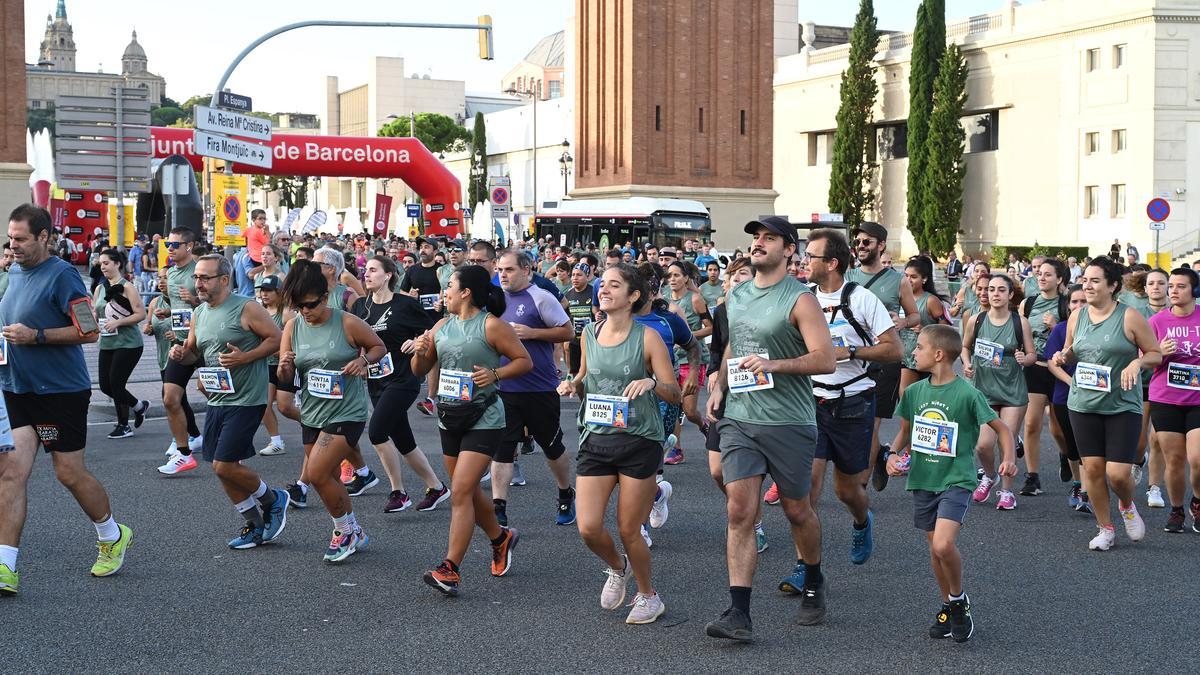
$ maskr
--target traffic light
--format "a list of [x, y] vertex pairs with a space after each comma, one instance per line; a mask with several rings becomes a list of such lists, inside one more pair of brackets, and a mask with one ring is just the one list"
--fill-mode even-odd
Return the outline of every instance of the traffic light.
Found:
[[483, 15], [478, 17], [477, 23], [482, 26], [487, 26], [487, 28], [479, 28], [478, 33], [479, 58], [483, 60], [494, 60], [492, 33], [492, 19], [490, 15]]

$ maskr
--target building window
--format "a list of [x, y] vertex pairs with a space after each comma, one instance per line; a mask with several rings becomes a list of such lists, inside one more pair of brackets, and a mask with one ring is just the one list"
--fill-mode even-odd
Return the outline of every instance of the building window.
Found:
[[1085, 135], [1085, 139], [1084, 150], [1086, 155], [1092, 155], [1098, 151], [1098, 132], [1087, 132]]
[[704, 110], [702, 107], [698, 109], [699, 113], [698, 120], [698, 129], [699, 133], [704, 134]]
[[657, 105], [655, 107], [655, 118], [654, 123], [655, 127], [655, 131], [661, 131], [661, 106]]
[[39, 100], [32, 100], [30, 106], [33, 109], [39, 109], [43, 106], [41, 106], [41, 101]]
[[828, 165], [831, 164], [833, 139], [833, 132], [812, 132], [805, 135], [808, 137], [808, 166]]
[[875, 141], [876, 151], [874, 155], [877, 160], [893, 160], [907, 157], [907, 126], [905, 122], [900, 124], [882, 125], [877, 127]]
[[1124, 218], [1126, 214], [1126, 186], [1123, 184], [1113, 184], [1111, 187], [1111, 201], [1112, 205], [1111, 210], [1111, 217], [1116, 218]]
[[739, 131], [740, 135], [746, 135], [746, 112], [744, 109], [739, 111]]
[[1084, 191], [1084, 218], [1092, 218], [1096, 217], [1099, 211], [1099, 190], [1098, 186], [1085, 186]]
[[1086, 51], [1086, 72], [1093, 72], [1100, 68], [1100, 48], [1093, 48]]
[[562, 96], [562, 82], [559, 80], [553, 80], [549, 82], [549, 98], [554, 99]]
[[965, 147], [965, 153], [969, 154], [994, 151], [999, 149], [999, 111], [990, 111], [988, 112], [969, 115], [960, 118], [960, 123], [964, 129], [966, 142]]
[[1112, 133], [1112, 153], [1118, 153], [1123, 152], [1126, 148], [1126, 139], [1127, 129], [1115, 129]]
[[1127, 46], [1126, 44], [1118, 44], [1113, 47], [1113, 51], [1112, 66], [1114, 70], [1124, 66]]

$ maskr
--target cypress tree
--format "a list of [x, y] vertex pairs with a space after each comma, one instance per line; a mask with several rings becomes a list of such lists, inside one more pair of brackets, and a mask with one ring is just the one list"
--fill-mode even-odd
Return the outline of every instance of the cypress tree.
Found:
[[922, 220], [925, 225], [925, 245], [934, 256], [942, 256], [954, 249], [960, 224], [963, 202], [963, 181], [966, 171], [964, 159], [965, 133], [960, 121], [967, 100], [966, 85], [969, 68], [957, 45], [951, 45], [945, 51], [934, 87], [934, 106], [930, 118], [929, 135], [926, 143], [928, 151], [928, 163], [922, 178]]
[[923, 0], [918, 10], [911, 51], [909, 115], [907, 125], [908, 164], [907, 173], [907, 221], [909, 229], [921, 250], [927, 249], [926, 231], [929, 225], [924, 221], [922, 183], [928, 160], [927, 140], [933, 101], [934, 85], [946, 44], [944, 0]]
[[477, 112], [474, 121], [474, 126], [471, 144], [472, 150], [472, 162], [474, 162], [474, 154], [478, 153], [481, 157], [480, 161], [482, 169], [478, 175], [472, 172], [469, 188], [469, 207], [474, 209], [476, 205], [488, 199], [486, 132], [483, 112]]
[[877, 19], [874, 14], [872, 0], [862, 0], [851, 34], [848, 68], [842, 73], [840, 93], [840, 106], [836, 117], [837, 127], [835, 132], [828, 202], [831, 211], [842, 213], [846, 224], [852, 227], [861, 223], [873, 205], [871, 182], [874, 166], [867, 155], [869, 134], [873, 133], [872, 127], [874, 108], [878, 88], [874, 75], [874, 56], [878, 47]]

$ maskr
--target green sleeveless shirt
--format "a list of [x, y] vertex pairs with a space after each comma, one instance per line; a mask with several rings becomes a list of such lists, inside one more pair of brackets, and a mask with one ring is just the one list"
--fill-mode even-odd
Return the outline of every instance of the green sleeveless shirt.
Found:
[[701, 294], [704, 299], [706, 304], [709, 307], [710, 315], [717, 305], [718, 301], [724, 294], [724, 288], [721, 282], [714, 284], [706, 281], [700, 285], [700, 290]]
[[[250, 298], [231, 293], [219, 307], [211, 307], [206, 302], [196, 307], [193, 316], [193, 329], [204, 366], [216, 368], [220, 367], [218, 356], [227, 351], [226, 343], [231, 343], [242, 351], [250, 351], [261, 345], [261, 338], [251, 331], [242, 327], [241, 319], [244, 306], [255, 301]], [[210, 392], [208, 404], [212, 406], [248, 406], [265, 405], [267, 401], [267, 367], [265, 359], [259, 359], [247, 365], [229, 369], [234, 389], [232, 394]]]
[[[300, 375], [301, 395], [301, 423], [305, 426], [319, 429], [336, 422], [365, 422], [369, 417], [366, 378], [341, 375], [340, 371], [349, 362], [360, 357], [360, 350], [349, 343], [344, 330], [342, 309], [332, 309], [328, 318], [323, 324], [315, 326], [309, 324], [299, 315], [293, 322], [292, 349], [295, 353], [295, 366]], [[312, 381], [309, 376], [313, 370], [338, 371], [329, 388], [334, 396], [340, 393], [341, 399], [316, 395], [312, 388], [314, 382], [322, 379], [319, 374]]]
[[[671, 298], [671, 301], [679, 307], [683, 315], [685, 321], [693, 332], [699, 330], [703, 325], [700, 317], [694, 310], [692, 299], [694, 292], [689, 290], [685, 292], [684, 296], [678, 300]], [[687, 351], [677, 346], [673, 346], [677, 364], [682, 365], [688, 364]]]
[[[500, 356], [487, 341], [485, 328], [488, 312], [480, 311], [473, 317], [465, 321], [452, 314], [436, 332], [435, 339], [440, 369], [472, 373], [477, 366], [487, 369], [500, 368]], [[505, 413], [502, 400], [498, 396], [471, 430], [500, 429], [505, 428]], [[471, 400], [478, 400], [495, 392], [497, 387], [493, 384], [485, 387], [475, 387]]]
[[1015, 333], [1012, 316], [1001, 326], [994, 325], [990, 317], [984, 314], [975, 337], [977, 341], [984, 340], [1001, 345], [1005, 352], [1000, 357], [999, 365], [979, 357], [976, 353], [972, 353], [972, 364], [975, 369], [974, 384], [979, 391], [984, 394], [990, 404], [1011, 407], [1028, 405], [1028, 391], [1024, 377], [1023, 368], [1016, 360], [1014, 353], [1022, 343], [1022, 337]]
[[[889, 312], [897, 313], [901, 310], [900, 299], [900, 284], [905, 281], [904, 274], [893, 268], [889, 268], [868, 288], [884, 305]], [[866, 272], [860, 268], [855, 268], [848, 271], [844, 280], [855, 282], [864, 287], [876, 274]]]
[[[1127, 305], [1118, 301], [1116, 308], [1110, 316], [1099, 324], [1093, 324], [1087, 307], [1080, 311], [1075, 328], [1072, 348], [1077, 360], [1075, 377], [1068, 396], [1068, 409], [1079, 413], [1114, 414], [1123, 412], [1142, 413], [1142, 391], [1139, 385], [1127, 391], [1121, 388], [1120, 374], [1139, 354], [1139, 349], [1124, 335], [1124, 322]], [[1095, 364], [1109, 369], [1107, 385], [1110, 391], [1106, 392], [1080, 387], [1082, 364]]]
[[921, 321], [918, 326], [899, 331], [902, 344], [902, 366], [911, 370], [916, 370], [915, 359], [912, 352], [915, 350], [920, 329], [925, 326], [937, 323], [930, 315], [927, 306], [930, 294], [926, 292], [919, 297], [915, 299]]
[[[768, 359], [796, 358], [807, 354], [808, 350], [799, 331], [790, 321], [790, 314], [799, 296], [811, 292], [805, 284], [790, 276], [769, 287], [760, 288], [753, 282], [742, 283], [731, 291], [727, 299], [729, 317], [730, 347], [733, 358], [765, 353]], [[815, 407], [810, 376], [789, 374], [772, 374], [773, 388], [753, 391], [728, 393], [725, 417], [741, 422], [772, 426], [795, 425], [815, 426]]]
[[[161, 319], [154, 317], [152, 312], [147, 320], [151, 321], [156, 343], [157, 359], [159, 370], [161, 371], [165, 370], [169, 357], [169, 353], [173, 344], [166, 339], [166, 335], [171, 329], [171, 319], [169, 315], [165, 318]], [[161, 307], [168, 307], [162, 303]]]
[[[99, 350], [111, 350], [139, 348], [143, 346], [143, 339], [137, 324], [120, 326], [117, 330], [115, 335], [109, 336], [102, 335], [99, 339]], [[102, 319], [105, 317], [105, 311], [107, 303], [105, 299], [106, 294], [104, 286], [98, 286], [94, 295], [94, 305], [97, 316]], [[116, 292], [123, 292], [124, 282], [115, 287]]]
[[586, 395], [621, 396], [626, 386], [632, 381], [653, 376], [645, 368], [644, 338], [645, 328], [643, 324], [634, 321], [626, 338], [621, 344], [610, 346], [601, 345], [597, 340], [596, 330], [604, 324], [594, 324], [583, 331], [587, 358], [587, 371], [579, 395], [581, 402], [579, 420], [582, 430], [580, 444], [584, 442], [589, 434], [613, 434], [624, 433], [642, 437], [659, 443], [663, 442], [663, 427], [659, 413], [659, 399], [653, 390], [628, 402], [628, 417], [624, 428], [584, 422], [584, 414], [588, 403]]
[[1045, 360], [1045, 356], [1053, 356], [1044, 354], [1046, 341], [1053, 327], [1046, 327], [1043, 317], [1048, 311], [1057, 323], [1059, 319], [1058, 310], [1059, 296], [1057, 295], [1050, 299], [1044, 298], [1039, 292], [1035, 297], [1031, 305], [1028, 319], [1030, 323], [1035, 347], [1039, 360]]
[[[274, 322], [281, 330], [284, 326], [283, 318], [285, 313], [281, 310], [277, 313], [271, 314], [271, 317]], [[273, 368], [278, 367], [279, 359], [278, 351], [270, 356], [267, 360], [268, 367]], [[267, 313], [271, 313], [269, 309]]]
[[344, 310], [346, 309], [344, 305], [345, 293], [348, 288], [346, 285], [338, 283], [330, 292], [327, 301], [327, 306], [339, 310]]

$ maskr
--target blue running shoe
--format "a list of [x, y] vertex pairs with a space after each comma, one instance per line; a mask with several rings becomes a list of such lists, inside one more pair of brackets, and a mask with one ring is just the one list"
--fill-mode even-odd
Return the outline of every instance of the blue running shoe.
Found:
[[1082, 502], [1081, 495], [1082, 489], [1080, 483], [1074, 483], [1069, 494], [1068, 501], [1068, 506], [1073, 510], [1078, 510], [1080, 505]]
[[290, 501], [290, 497], [287, 491], [277, 488], [272, 490], [275, 497], [275, 501], [266, 516], [263, 534], [263, 543], [272, 542], [278, 538], [286, 526], [287, 510]]
[[797, 595], [801, 593], [805, 582], [805, 565], [802, 563], [797, 563], [791, 574], [782, 581], [778, 585], [779, 590], [787, 594]]
[[868, 511], [866, 526], [860, 530], [852, 527], [852, 535], [851, 558], [852, 563], [860, 565], [865, 563], [870, 557], [873, 551], [873, 513]]
[[228, 546], [232, 549], [238, 550], [242, 550], [256, 547], [263, 544], [263, 535], [264, 529], [257, 526], [248, 520], [243, 527], [239, 535], [228, 542]]
[[768, 542], [766, 534], [763, 528], [760, 525], [755, 528], [756, 543], [757, 551], [760, 554], [767, 550], [768, 546]]
[[356, 552], [359, 546], [365, 546], [366, 542], [365, 536], [361, 530], [354, 530], [345, 533], [335, 530], [324, 558], [326, 562], [334, 563], [341, 562]]
[[575, 500], [575, 493], [572, 488], [571, 496], [565, 499], [559, 498], [557, 506], [556, 524], [562, 526], [568, 526], [576, 523]]

